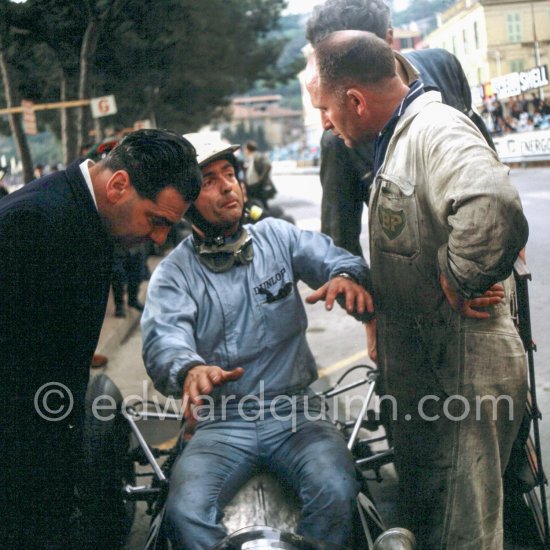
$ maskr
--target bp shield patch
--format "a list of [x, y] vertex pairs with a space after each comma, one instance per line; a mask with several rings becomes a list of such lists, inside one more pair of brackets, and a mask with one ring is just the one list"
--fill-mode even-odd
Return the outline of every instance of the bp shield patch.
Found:
[[378, 211], [379, 220], [382, 228], [387, 237], [391, 240], [393, 240], [401, 234], [406, 223], [406, 218], [403, 210], [395, 210], [389, 209], [379, 206]]

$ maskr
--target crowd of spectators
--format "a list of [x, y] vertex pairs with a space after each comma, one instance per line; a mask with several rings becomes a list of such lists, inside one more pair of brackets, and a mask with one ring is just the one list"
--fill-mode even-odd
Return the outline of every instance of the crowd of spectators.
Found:
[[483, 109], [481, 114], [490, 133], [496, 136], [512, 132], [522, 132], [550, 128], [550, 103], [547, 98], [542, 99], [536, 94], [532, 92], [530, 100], [526, 98], [525, 94], [515, 96], [502, 100], [499, 99], [496, 94], [485, 99]]

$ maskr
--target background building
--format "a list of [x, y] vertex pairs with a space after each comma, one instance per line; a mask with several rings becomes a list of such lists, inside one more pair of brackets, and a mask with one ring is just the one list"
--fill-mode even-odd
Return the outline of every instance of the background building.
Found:
[[[548, 72], [550, 41], [550, 2], [546, 0], [461, 0], [438, 16], [438, 28], [425, 37], [423, 46], [444, 48], [458, 57], [474, 90], [475, 103], [480, 104], [483, 95], [491, 95], [496, 92], [501, 99], [524, 93], [541, 93], [543, 97], [549, 95]], [[496, 77], [502, 77], [495, 82]]]
[[237, 97], [233, 99], [229, 110], [230, 120], [217, 122], [216, 127], [225, 135], [241, 140], [245, 136], [256, 140], [261, 148], [275, 148], [284, 147], [302, 138], [304, 132], [302, 111], [281, 107], [279, 103], [283, 97], [279, 95], [263, 95], [261, 96]]

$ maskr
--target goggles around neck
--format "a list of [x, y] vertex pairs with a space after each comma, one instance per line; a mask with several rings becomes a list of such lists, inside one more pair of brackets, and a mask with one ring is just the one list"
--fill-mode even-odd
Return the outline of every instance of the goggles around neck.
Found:
[[251, 263], [253, 256], [252, 238], [245, 228], [242, 228], [240, 236], [234, 242], [226, 243], [219, 245], [200, 242], [194, 239], [194, 247], [201, 263], [211, 271], [217, 273], [222, 273], [228, 271], [235, 265], [245, 265]]

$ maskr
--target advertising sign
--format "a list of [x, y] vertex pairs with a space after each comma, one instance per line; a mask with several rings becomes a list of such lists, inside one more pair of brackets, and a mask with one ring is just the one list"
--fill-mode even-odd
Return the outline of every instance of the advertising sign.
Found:
[[499, 157], [502, 162], [524, 162], [544, 160], [550, 160], [550, 130], [536, 130], [533, 131], [513, 133], [493, 138]]
[[108, 95], [110, 96], [105, 96], [91, 99], [91, 103], [90, 104], [92, 112], [92, 117], [97, 118], [113, 115], [117, 113], [117, 108], [114, 95]]
[[530, 69], [526, 71], [510, 73], [502, 76], [491, 79], [491, 94], [486, 88], [486, 95], [496, 94], [500, 99], [509, 97], [519, 95], [528, 91], [540, 88], [549, 84], [547, 66], [543, 65]]

